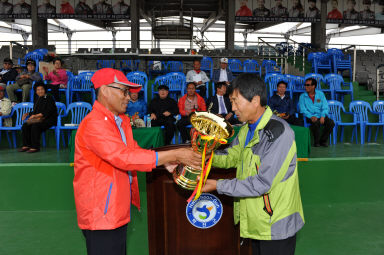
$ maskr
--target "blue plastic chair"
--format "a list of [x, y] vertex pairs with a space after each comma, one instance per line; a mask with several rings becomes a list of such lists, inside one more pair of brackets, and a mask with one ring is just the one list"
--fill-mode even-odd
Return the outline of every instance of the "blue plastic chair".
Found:
[[73, 101], [73, 96], [76, 95], [77, 102], [78, 101], [80, 101], [80, 97], [79, 97], [81, 93], [90, 93], [92, 98], [92, 105], [96, 98], [95, 91], [94, 91], [92, 82], [91, 81], [92, 75], [93, 77], [94, 72], [83, 72], [69, 80], [67, 85], [66, 94], [66, 103], [68, 107]]
[[[357, 127], [357, 123], [355, 122], [343, 122], [342, 119], [341, 115], [341, 111], [345, 114], [353, 114], [351, 113], [346, 111], [342, 103], [338, 101], [334, 100], [330, 100], [328, 101], [329, 111], [329, 118], [330, 118], [334, 121], [335, 125], [332, 133], [333, 137], [333, 144], [336, 144], [337, 142], [338, 127], [341, 127], [340, 142], [343, 142], [344, 134], [344, 127], [347, 126], [353, 126]], [[357, 132], [357, 128], [355, 128], [352, 133], [351, 142], [353, 141], [354, 135], [357, 143], [358, 136]]]
[[[56, 129], [55, 133], [56, 145], [58, 151], [60, 148], [60, 139], [61, 131], [65, 132], [65, 130], [69, 131], [77, 129], [79, 125], [84, 118], [92, 109], [92, 108], [91, 104], [84, 102], [74, 102], [76, 103], [72, 103], [68, 106], [64, 115], [59, 115]], [[63, 123], [63, 119], [64, 117], [68, 117], [69, 115], [71, 116], [70, 121], [69, 123]], [[68, 134], [68, 141], [69, 143], [70, 135], [70, 131]]]
[[277, 65], [276, 61], [272, 60], [263, 60], [261, 68], [265, 70], [265, 75], [272, 73], [277, 73], [281, 74], [282, 70], [282, 67]]
[[120, 63], [120, 70], [125, 73], [137, 71], [139, 67], [140, 61], [141, 60], [121, 60]]
[[131, 72], [126, 75], [127, 79], [131, 82], [133, 83], [142, 85], [142, 90], [144, 94], [144, 99], [147, 104], [148, 104], [147, 91], [148, 82], [148, 78], [146, 74], [144, 72], [138, 71], [134, 71], [136, 72]]
[[[264, 80], [267, 85], [268, 85], [269, 97], [270, 98], [273, 96], [274, 92], [278, 91], [277, 90], [277, 85], [280, 81], [284, 81], [286, 82], [284, 75], [276, 73], [271, 73], [267, 75], [266, 75]], [[292, 90], [288, 87], [287, 86], [287, 92], [288, 90], [291, 94]]]
[[260, 66], [256, 60], [252, 60], [248, 59], [249, 60], [245, 60], [243, 64], [243, 72], [248, 73], [258, 73], [260, 76], [261, 78], [261, 70]]
[[182, 61], [168, 61], [166, 67], [167, 72], [183, 72], [183, 65]]
[[180, 96], [184, 95], [185, 91], [186, 75], [185, 77], [184, 73], [176, 72], [172, 72], [174, 73], [168, 73], [166, 76], [166, 84], [169, 88], [169, 92], [171, 97], [175, 99], [176, 101], [178, 100], [178, 96]]
[[[372, 111], [370, 104], [364, 101], [358, 100], [356, 101], [352, 101], [350, 104], [349, 109], [354, 115], [354, 122], [355, 122], [360, 125], [360, 134], [361, 144], [365, 144], [365, 131], [366, 127], [369, 122], [368, 115], [368, 110]], [[357, 127], [353, 128], [357, 130]]]
[[[8, 115], [4, 116], [0, 116], [0, 137], [1, 135], [1, 131], [12, 131], [13, 143], [13, 147], [15, 148], [17, 147], [16, 136], [16, 131], [21, 130], [21, 128], [24, 122], [21, 117], [26, 113], [33, 111], [33, 103], [29, 102], [24, 102], [22, 103], [16, 104], [12, 109], [11, 113]], [[14, 122], [12, 127], [8, 127], [2, 126], [3, 120], [3, 119], [7, 119], [5, 118], [11, 118], [16, 121]], [[8, 132], [6, 132], [7, 139], [9, 144], [9, 147], [12, 148], [12, 143], [9, 137]]]
[[329, 55], [322, 52], [314, 52], [316, 53], [311, 53], [308, 55], [308, 59], [312, 64], [312, 71], [313, 69], [314, 73], [318, 73], [322, 71], [323, 70], [327, 71], [328, 73], [332, 73], [332, 67], [331, 58]]
[[237, 59], [229, 59], [228, 64], [229, 69], [230, 69], [234, 77], [235, 76], [236, 76], [242, 73], [243, 73], [243, 66], [241, 60]]
[[376, 114], [379, 116], [379, 119], [377, 123], [367, 122], [366, 124], [368, 127], [368, 142], [370, 142], [371, 136], [371, 127], [375, 126], [377, 127], [376, 130], [375, 143], [377, 140], [378, 132], [380, 127], [383, 127], [383, 142], [384, 140], [384, 101], [382, 100], [377, 101], [373, 102], [372, 110], [371, 113]]
[[[66, 105], [63, 103], [59, 102], [55, 102], [57, 110], [57, 115], [63, 117], [66, 113]], [[43, 147], [46, 147], [46, 135], [45, 137], [46, 132], [43, 132], [42, 135], [42, 143]], [[53, 126], [49, 129], [57, 131], [56, 130], [57, 126]], [[65, 142], [64, 137], [62, 132], [62, 138], [64, 144]]]
[[111, 68], [115, 69], [116, 65], [116, 61], [114, 60], [97, 60], [96, 65], [97, 70], [104, 68]]
[[156, 61], [160, 63], [160, 67], [158, 68], [154, 66], [155, 62], [155, 61], [152, 60], [148, 62], [148, 76], [149, 80], [153, 80], [152, 79], [155, 74], [156, 76], [165, 74], [166, 72], [166, 63], [165, 65], [164, 61]]
[[[342, 76], [338, 74], [329, 74], [324, 77], [324, 79], [325, 83], [329, 84], [329, 86], [333, 92], [333, 98], [342, 102], [343, 104], [344, 100], [344, 95], [346, 94], [350, 94], [351, 96], [351, 101], [353, 101], [353, 89], [352, 82], [344, 82], [344, 80]], [[340, 101], [338, 96], [338, 95], [340, 95]], [[345, 88], [347, 89], [342, 89]]]
[[214, 67], [212, 58], [207, 56], [204, 56], [201, 60], [201, 66], [200, 70], [201, 70], [207, 73], [207, 76], [211, 78], [209, 79], [212, 79], [213, 71], [213, 67]]

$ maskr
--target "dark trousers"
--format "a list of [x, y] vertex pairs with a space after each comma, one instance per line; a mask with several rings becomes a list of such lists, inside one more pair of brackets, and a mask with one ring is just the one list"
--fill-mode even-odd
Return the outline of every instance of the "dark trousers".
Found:
[[185, 117], [181, 117], [181, 119], [177, 121], [176, 125], [178, 130], [179, 130], [180, 134], [182, 138], [182, 142], [184, 143], [188, 140], [190, 140], [190, 136], [188, 132], [187, 126], [191, 124], [188, 116], [183, 116]]
[[164, 126], [165, 130], [165, 145], [167, 145], [171, 144], [172, 139], [174, 136], [176, 128], [176, 126], [174, 122], [175, 121], [174, 118], [169, 116], [170, 117], [153, 120], [151, 122], [151, 126]]
[[314, 137], [314, 143], [317, 144], [327, 144], [327, 142], [331, 133], [332, 133], [333, 128], [335, 125], [332, 119], [330, 119], [327, 117], [325, 117], [324, 123], [323, 125], [324, 127], [322, 132], [320, 136], [320, 126], [321, 128], [320, 118], [314, 123], [309, 119], [307, 119], [307, 122], [312, 124], [311, 125], [310, 127], [309, 127]]
[[61, 85], [56, 85], [48, 84], [47, 87], [49, 89], [51, 89], [51, 92], [50, 92], [56, 102], [60, 102], [59, 90], [60, 86]]
[[293, 115], [290, 115], [286, 120], [289, 124], [299, 126], [303, 126], [303, 124], [304, 124], [302, 119], [297, 118]]
[[84, 236], [86, 240], [87, 254], [90, 255], [126, 255], [126, 248], [127, 228], [127, 224], [116, 229], [110, 230], [82, 230]]
[[45, 122], [39, 122], [41, 123], [28, 124], [24, 123], [22, 127], [22, 134], [23, 146], [30, 147], [30, 148], [39, 149], [40, 147], [40, 141], [41, 133], [51, 127], [51, 125]]
[[197, 92], [199, 93], [198, 94], [205, 99], [207, 99], [206, 96], [206, 87], [207, 86], [203, 85], [195, 89], [200, 91]]
[[296, 241], [296, 235], [286, 239], [280, 240], [272, 240], [268, 241], [264, 240], [253, 240], [251, 241], [252, 245], [252, 255], [294, 255], [295, 251]]

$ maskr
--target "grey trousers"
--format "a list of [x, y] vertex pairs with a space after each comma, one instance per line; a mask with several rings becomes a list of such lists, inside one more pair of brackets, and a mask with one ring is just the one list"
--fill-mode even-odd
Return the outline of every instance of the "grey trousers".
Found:
[[16, 102], [18, 101], [16, 95], [15, 96], [15, 91], [18, 89], [22, 89], [22, 102], [26, 102], [30, 101], [30, 91], [32, 87], [32, 84], [28, 83], [24, 84], [20, 86], [16, 81], [14, 84], [11, 84], [6, 87], [6, 89], [8, 96], [11, 101], [12, 102]]

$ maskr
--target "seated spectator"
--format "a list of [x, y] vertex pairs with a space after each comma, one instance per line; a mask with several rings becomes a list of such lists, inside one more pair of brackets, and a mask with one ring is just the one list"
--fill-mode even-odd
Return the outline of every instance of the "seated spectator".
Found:
[[229, 123], [234, 124], [239, 124], [240, 122], [234, 117], [234, 113], [232, 109], [231, 103], [228, 95], [226, 95], [227, 89], [227, 83], [225, 82], [217, 82], [219, 83], [215, 83], [216, 95], [212, 96], [207, 100], [207, 104], [206, 104], [211, 113], [214, 113], [219, 115], [226, 119]]
[[231, 71], [228, 67], [228, 58], [221, 58], [220, 61], [220, 69], [215, 69], [213, 72], [212, 80], [215, 84], [219, 82], [225, 82], [228, 86], [230, 83], [233, 79], [233, 75]]
[[[328, 106], [327, 99], [322, 91], [316, 90], [317, 82], [314, 78], [310, 78], [305, 81], [305, 86], [306, 92], [300, 95], [299, 104], [301, 113], [307, 118], [307, 122], [311, 124], [310, 129], [314, 137], [314, 146], [317, 147], [321, 146], [328, 147], [328, 140], [331, 133], [335, 124], [334, 124], [333, 120], [327, 117], [329, 111]], [[320, 137], [320, 126], [323, 124], [324, 128], [322, 133]]]
[[139, 99], [139, 96], [138, 92], [131, 92], [130, 95], [130, 99], [127, 106], [127, 110], [126, 112], [130, 118], [138, 115], [138, 117], [135, 117], [133, 122], [134, 126], [139, 127], [145, 127], [144, 118], [144, 117], [147, 113], [147, 105], [145, 101], [143, 99]]
[[17, 151], [32, 153], [40, 151], [40, 139], [41, 133], [53, 126], [57, 125], [57, 110], [55, 102], [52, 96], [47, 94], [47, 89], [45, 84], [41, 82], [35, 83], [34, 89], [35, 93], [38, 97], [34, 104], [32, 112], [26, 113], [22, 116], [22, 121], [26, 120], [22, 127], [22, 134], [23, 146]]
[[[4, 97], [5, 95], [4, 87], [0, 86], [0, 116], [5, 116], [10, 114], [12, 109], [11, 102], [9, 99]], [[12, 125], [12, 118], [5, 118], [3, 121], [2, 125], [5, 127], [11, 127]]]
[[182, 138], [183, 143], [187, 143], [191, 141], [188, 133], [187, 126], [191, 124], [190, 121], [189, 116], [192, 112], [199, 111], [206, 111], [206, 105], [204, 100], [201, 96], [196, 93], [196, 86], [194, 82], [190, 82], [187, 86], [187, 94], [180, 98], [178, 104], [179, 112], [181, 116], [181, 119], [177, 121], [176, 125], [179, 131]]
[[14, 68], [13, 67], [13, 61], [9, 58], [4, 58], [3, 63], [3, 69], [0, 70], [0, 86], [4, 88], [4, 90], [7, 85], [7, 82], [11, 81], [15, 81], [16, 78], [18, 74], [17, 70]]
[[194, 83], [196, 87], [199, 91], [199, 95], [204, 98], [206, 98], [206, 83], [210, 81], [205, 72], [200, 70], [201, 64], [200, 60], [197, 60], [197, 59], [193, 61], [193, 65], [194, 69], [187, 72], [186, 81], [188, 83]]
[[59, 92], [59, 88], [65, 88], [67, 87], [68, 77], [65, 69], [62, 68], [63, 64], [64, 64], [62, 60], [58, 58], [57, 58], [53, 60], [54, 65], [54, 69], [52, 72], [48, 73], [48, 69], [47, 67], [43, 67], [43, 70], [47, 73], [44, 78], [45, 80], [50, 81], [48, 85], [47, 86], [48, 89], [51, 89], [51, 92], [55, 100], [56, 101], [60, 101]]
[[150, 115], [151, 122], [151, 126], [165, 126], [165, 145], [171, 144], [172, 139], [174, 135], [176, 128], [175, 121], [175, 117], [179, 112], [178, 106], [176, 101], [168, 96], [169, 92], [169, 88], [164, 85], [160, 85], [158, 88], [159, 97], [151, 100], [148, 110], [148, 112]]
[[303, 124], [301, 120], [296, 118], [295, 115], [295, 107], [292, 99], [290, 98], [288, 93], [286, 93], [287, 85], [288, 85], [285, 81], [280, 81], [277, 85], [277, 92], [270, 98], [270, 102], [269, 105], [272, 111], [280, 117], [287, 121], [290, 124], [295, 125], [302, 126]]
[[34, 60], [28, 59], [26, 65], [27, 63], [27, 69], [26, 71], [22, 71], [16, 78], [16, 82], [14, 84], [10, 84], [6, 89], [8, 96], [12, 103], [17, 103], [17, 98], [15, 95], [15, 91], [18, 89], [22, 89], [22, 102], [26, 102], [29, 101], [30, 95], [30, 91], [32, 87], [32, 83], [35, 81], [41, 81], [42, 79], [39, 73], [35, 71], [36, 67], [36, 63]]

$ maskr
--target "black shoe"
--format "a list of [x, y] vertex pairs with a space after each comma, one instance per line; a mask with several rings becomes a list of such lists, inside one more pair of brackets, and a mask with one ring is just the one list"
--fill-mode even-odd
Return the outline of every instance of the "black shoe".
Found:
[[315, 147], [320, 147], [320, 144], [319, 143], [315, 143], [314, 146]]
[[326, 143], [321, 143], [320, 146], [324, 147], [328, 147], [328, 144]]

